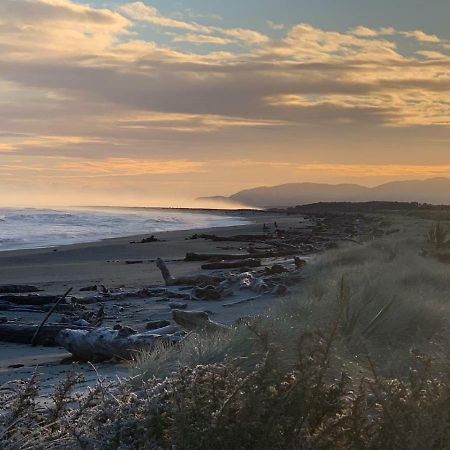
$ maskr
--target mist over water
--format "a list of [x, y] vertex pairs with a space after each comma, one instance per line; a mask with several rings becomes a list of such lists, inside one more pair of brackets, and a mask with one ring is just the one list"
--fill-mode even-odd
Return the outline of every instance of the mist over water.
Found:
[[22, 249], [42, 248], [68, 244], [80, 243], [97, 241], [102, 239], [140, 234], [150, 234], [156, 232], [176, 230], [238, 225], [248, 223], [244, 218], [215, 214], [199, 213], [183, 211], [173, 211], [139, 208], [114, 208], [56, 209], [18, 208], [0, 208], [0, 251]]

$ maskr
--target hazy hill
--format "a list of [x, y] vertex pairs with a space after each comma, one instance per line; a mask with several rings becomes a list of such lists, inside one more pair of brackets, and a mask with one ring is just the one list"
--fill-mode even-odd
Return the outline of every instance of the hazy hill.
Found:
[[[414, 202], [440, 204], [450, 204], [450, 178], [432, 178], [434, 179], [391, 182], [371, 188], [355, 184], [344, 184], [292, 183], [269, 187], [260, 187], [244, 190], [228, 197], [220, 197], [222, 201], [226, 200], [254, 207], [278, 207], [291, 206], [321, 202], [340, 202], [347, 201], [354, 202], [377, 201], [391, 201]], [[205, 199], [213, 200], [219, 197], [210, 197]]]

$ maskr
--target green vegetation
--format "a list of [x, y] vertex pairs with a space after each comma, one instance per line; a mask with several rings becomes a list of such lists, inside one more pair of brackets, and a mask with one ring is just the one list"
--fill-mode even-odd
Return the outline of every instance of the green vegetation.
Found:
[[71, 394], [78, 380], [72, 375], [56, 392], [50, 413], [38, 403], [36, 378], [14, 391], [3, 389], [4, 413], [1, 417], [0, 447], [8, 450], [24, 448], [156, 449], [442, 449], [450, 446], [450, 367], [447, 348], [450, 317], [450, 266], [434, 256], [438, 245], [440, 255], [446, 255], [444, 225], [421, 220], [390, 217], [384, 237], [359, 245], [352, 243], [318, 256], [306, 269], [302, 290], [279, 303], [266, 316], [248, 320], [229, 332], [213, 336], [192, 334], [180, 349], [160, 347], [156, 353], [139, 355], [133, 365], [133, 378], [115, 385], [100, 384], [87, 393]]

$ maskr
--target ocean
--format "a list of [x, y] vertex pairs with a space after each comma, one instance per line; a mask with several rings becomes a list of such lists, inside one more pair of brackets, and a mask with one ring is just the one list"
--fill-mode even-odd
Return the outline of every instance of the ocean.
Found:
[[108, 238], [137, 235], [165, 231], [241, 225], [248, 223], [245, 219], [239, 217], [227, 216], [220, 214], [161, 210], [149, 208], [111, 208], [88, 208], [48, 209], [26, 208], [0, 208], [0, 251], [23, 249], [43, 248], [69, 244], [92, 242]]

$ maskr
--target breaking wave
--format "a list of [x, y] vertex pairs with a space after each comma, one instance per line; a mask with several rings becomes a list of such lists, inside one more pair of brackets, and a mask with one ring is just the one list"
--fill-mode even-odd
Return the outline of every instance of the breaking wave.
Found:
[[175, 230], [215, 227], [245, 224], [245, 219], [216, 214], [199, 213], [184, 211], [173, 211], [139, 208], [98, 208], [61, 210], [26, 208], [22, 209], [8, 208], [0, 208], [0, 251], [20, 249], [42, 248], [68, 244], [92, 242], [108, 238]]

